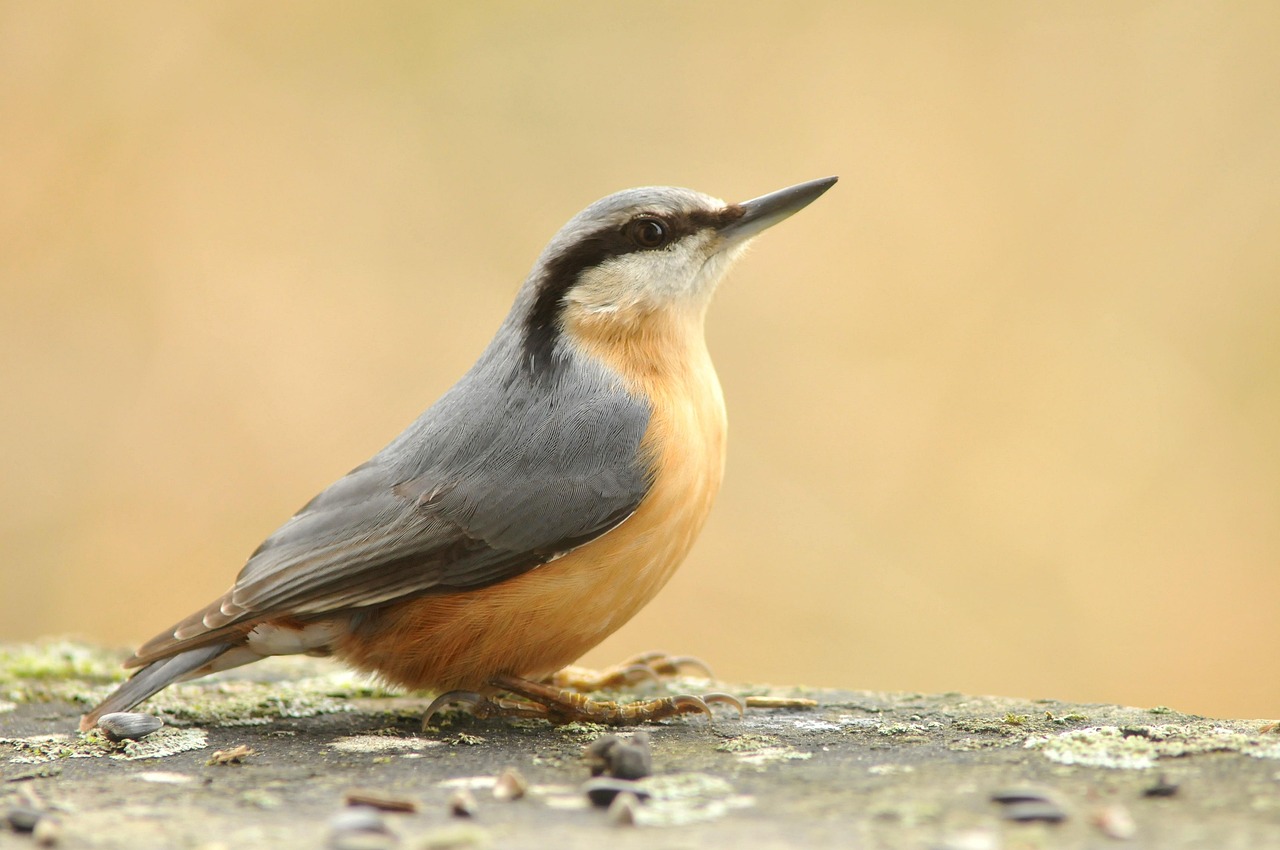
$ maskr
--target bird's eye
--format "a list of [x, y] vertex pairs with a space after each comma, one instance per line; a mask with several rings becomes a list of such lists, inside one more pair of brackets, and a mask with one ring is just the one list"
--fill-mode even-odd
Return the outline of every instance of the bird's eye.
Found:
[[662, 222], [654, 218], [640, 218], [628, 223], [628, 235], [637, 246], [643, 249], [655, 249], [664, 245], [667, 241], [667, 228]]

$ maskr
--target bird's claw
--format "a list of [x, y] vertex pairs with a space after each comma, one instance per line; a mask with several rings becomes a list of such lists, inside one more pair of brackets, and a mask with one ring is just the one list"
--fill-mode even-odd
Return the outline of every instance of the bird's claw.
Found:
[[461, 690], [455, 690], [438, 695], [429, 705], [422, 718], [422, 728], [427, 729], [433, 717], [448, 705], [465, 704], [471, 706], [473, 715], [477, 715], [477, 708], [483, 713], [486, 709], [484, 707], [491, 704], [489, 700], [478, 692]]
[[568, 667], [551, 676], [550, 683], [557, 687], [585, 693], [627, 686], [650, 680], [656, 681], [677, 676], [685, 669], [692, 668], [707, 678], [712, 678], [713, 674], [706, 663], [693, 656], [673, 656], [657, 650], [638, 655], [617, 665], [598, 671], [577, 667]]
[[675, 714], [705, 713], [708, 717], [713, 717], [713, 712], [709, 705], [700, 697], [688, 694], [678, 694], [656, 701], [662, 703], [668, 703]]
[[707, 705], [718, 704], [728, 705], [737, 711], [740, 718], [745, 717], [745, 703], [740, 699], [734, 695], [723, 692], [715, 692], [702, 695], [702, 699]]

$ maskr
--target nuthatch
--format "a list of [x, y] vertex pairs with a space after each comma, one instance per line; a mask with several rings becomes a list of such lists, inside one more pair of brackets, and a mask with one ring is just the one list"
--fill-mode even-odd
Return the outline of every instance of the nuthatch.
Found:
[[722, 391], [704, 342], [704, 316], [715, 286], [751, 238], [812, 202], [837, 181], [833, 177], [798, 185], [735, 205], [690, 190], [666, 187], [637, 188], [609, 195], [572, 218], [543, 250], [496, 335], [471, 369], [413, 424], [376, 455], [312, 499], [254, 551], [228, 593], [144, 644], [125, 666], [142, 668], [80, 721], [86, 731], [104, 714], [130, 709], [171, 683], [282, 654], [333, 655], [394, 685], [483, 702], [499, 691], [522, 697], [525, 712], [617, 722], [651, 719], [707, 707], [692, 696], [621, 706], [587, 700], [538, 682], [581, 656], [637, 613], [669, 579], [701, 530], [722, 479], [726, 421]]

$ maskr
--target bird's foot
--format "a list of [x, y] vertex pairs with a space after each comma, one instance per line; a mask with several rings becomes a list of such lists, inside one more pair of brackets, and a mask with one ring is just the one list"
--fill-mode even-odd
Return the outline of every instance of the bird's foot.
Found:
[[656, 681], [677, 676], [683, 670], [692, 668], [708, 678], [713, 677], [709, 667], [700, 659], [690, 656], [672, 656], [659, 651], [638, 655], [619, 664], [599, 671], [573, 666], [565, 668], [550, 677], [549, 684], [555, 687], [585, 693], [628, 686], [650, 680]]
[[469, 705], [469, 714], [478, 719], [486, 719], [496, 717], [519, 718], [546, 718], [546, 713], [542, 706], [529, 702], [489, 697], [474, 691], [455, 690], [437, 696], [428, 707], [422, 718], [422, 728], [426, 729], [435, 715], [441, 712], [449, 705]]
[[580, 693], [512, 676], [495, 676], [488, 684], [520, 699], [489, 698], [477, 692], [455, 691], [440, 695], [430, 704], [423, 718], [424, 729], [436, 713], [447, 705], [463, 703], [470, 705], [472, 715], [481, 719], [496, 717], [533, 718], [544, 719], [554, 724], [589, 722], [607, 725], [633, 725], [686, 714], [701, 713], [712, 716], [712, 705], [719, 704], [729, 705], [743, 715], [746, 710], [741, 700], [729, 694], [711, 693], [700, 696], [681, 694], [627, 703], [593, 700]]
[[581, 693], [548, 684], [531, 681], [514, 676], [502, 675], [489, 680], [491, 685], [526, 701], [523, 705], [537, 706], [544, 718], [554, 723], [591, 722], [609, 725], [630, 725], [658, 720], [685, 714], [700, 713], [713, 717], [711, 706], [717, 704], [729, 705], [742, 715], [746, 712], [742, 701], [730, 694], [715, 692], [700, 696], [681, 694], [626, 703], [593, 700]]

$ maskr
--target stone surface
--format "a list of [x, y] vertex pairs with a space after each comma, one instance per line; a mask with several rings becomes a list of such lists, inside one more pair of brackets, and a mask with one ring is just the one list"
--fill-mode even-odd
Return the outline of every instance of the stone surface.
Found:
[[[957, 695], [890, 694], [714, 684], [717, 691], [814, 698], [819, 704], [808, 710], [750, 709], [745, 718], [719, 712], [713, 721], [687, 717], [649, 727], [654, 774], [640, 782], [651, 797], [623, 819], [591, 806], [579, 789], [590, 773], [581, 751], [605, 729], [447, 715], [436, 728], [420, 729], [424, 700], [384, 692], [330, 664], [307, 659], [281, 659], [168, 690], [142, 707], [168, 724], [143, 741], [112, 743], [98, 733], [77, 734], [77, 715], [118, 680], [117, 655], [73, 643], [0, 647], [0, 803], [5, 811], [36, 808], [57, 822], [59, 848], [251, 848], [353, 846], [364, 841], [387, 847], [664, 847], [1071, 848], [1079, 847], [1248, 848], [1280, 846], [1280, 736], [1267, 721], [1211, 720], [1168, 710]], [[333, 832], [352, 789], [417, 803], [416, 813], [382, 813], [388, 833]], [[1009, 820], [998, 797], [1012, 787], [1043, 790], [1066, 815], [1060, 823]], [[516, 768], [529, 782], [528, 794], [517, 800], [495, 799], [492, 786], [506, 768]], [[476, 799], [474, 817], [460, 821], [449, 814], [449, 799], [465, 788]], [[705, 680], [685, 679], [655, 687], [697, 693], [713, 688]], [[0, 828], [0, 848], [34, 846], [34, 838]], [[210, 756], [241, 747], [250, 754], [228, 763]]]

